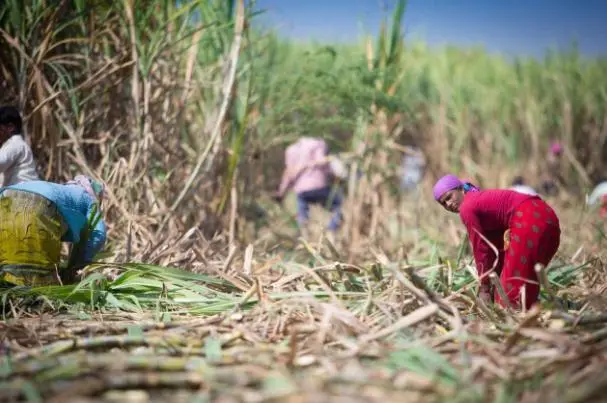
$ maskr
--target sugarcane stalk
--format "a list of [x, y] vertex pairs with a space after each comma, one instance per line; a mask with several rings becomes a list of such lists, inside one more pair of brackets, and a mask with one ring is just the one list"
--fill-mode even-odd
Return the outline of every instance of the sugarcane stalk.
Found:
[[489, 274], [489, 278], [492, 284], [495, 288], [500, 296], [501, 300], [502, 300], [509, 310], [513, 310], [513, 308], [506, 293], [503, 288], [497, 276], [497, 275], [493, 272]]
[[[207, 318], [166, 322], [151, 321], [137, 322], [136, 326], [140, 328], [144, 332], [152, 330], [166, 330], [183, 328], [192, 329], [211, 325], [218, 324], [224, 320], [226, 316], [222, 314], [218, 314]], [[133, 326], [135, 322], [121, 323], [111, 323], [105, 322], [101, 324], [99, 323], [88, 324], [83, 326], [71, 327], [65, 330], [67, 335], [78, 335], [104, 332], [109, 333], [122, 333], [128, 331], [129, 327]]]
[[557, 311], [553, 311], [550, 315], [550, 319], [561, 319], [570, 324], [575, 325], [583, 325], [600, 324], [607, 323], [607, 314], [600, 314], [592, 315], [586, 314], [578, 316], [573, 315], [563, 312]]
[[556, 297], [550, 285], [547, 275], [545, 266], [540, 263], [536, 263], [534, 267], [537, 277], [541, 285], [546, 291], [548, 295], [548, 299], [552, 302], [556, 301]]
[[[112, 373], [103, 374], [100, 378], [100, 382], [88, 392], [92, 394], [100, 391], [112, 389], [142, 389], [165, 388], [179, 389], [182, 388], [198, 388], [205, 385], [205, 375], [192, 372], [164, 373], [153, 373], [143, 372], [141, 373], [124, 373], [117, 376]], [[59, 383], [52, 383], [43, 390], [48, 394], [61, 393], [67, 385]]]
[[136, 387], [170, 387], [174, 388], [187, 387], [199, 387], [203, 385], [205, 381], [205, 377], [201, 374], [190, 372], [183, 372], [181, 373], [159, 373], [155, 374], [147, 373], [131, 373], [123, 374], [119, 377], [108, 375], [104, 376], [106, 387], [114, 389], [122, 388], [129, 389]]
[[[110, 336], [102, 336], [93, 338], [89, 338], [69, 340], [62, 340], [40, 348], [13, 355], [12, 360], [16, 362], [35, 357], [46, 356], [54, 356], [71, 351], [81, 349], [87, 350], [91, 349], [124, 347], [145, 346], [151, 347], [156, 346], [166, 347], [167, 345], [174, 344], [179, 345], [183, 343], [191, 346], [191, 340], [189, 340], [175, 336], [169, 338], [120, 335], [114, 335]], [[202, 341], [196, 341], [197, 346], [202, 346]]]
[[457, 328], [460, 324], [453, 315], [452, 307], [439, 297], [431, 290], [427, 286], [418, 276], [416, 276], [411, 267], [405, 269], [409, 275], [410, 279], [406, 277], [399, 271], [394, 268], [389, 266], [389, 268], [392, 272], [393, 276], [418, 299], [428, 305], [435, 302], [440, 308], [438, 315], [444, 320], [453, 328]]
[[33, 360], [16, 367], [13, 376], [36, 376], [37, 381], [52, 380], [69, 377], [111, 368], [114, 371], [145, 370], [170, 371], [180, 371], [199, 367], [203, 357], [191, 357], [153, 356], [117, 356], [112, 354], [92, 356], [78, 354], [56, 359], [51, 359], [41, 362]]
[[[40, 360], [33, 358], [29, 361], [17, 364], [12, 372], [4, 378], [22, 377], [34, 378], [39, 382], [71, 378], [77, 376], [81, 376], [91, 373], [97, 373], [107, 370], [121, 372], [138, 370], [155, 371], [175, 371], [198, 370], [206, 368], [206, 360], [203, 356], [203, 350], [195, 351], [190, 350], [168, 351], [167, 354], [179, 353], [188, 356], [178, 357], [167, 355], [118, 355], [113, 354], [95, 355], [88, 355], [81, 352], [59, 357]], [[238, 332], [234, 332], [220, 338], [220, 342], [224, 347], [243, 336]], [[240, 362], [237, 358], [229, 355], [217, 363], [223, 362], [232, 364]], [[244, 362], [250, 362], [248, 358]]]
[[484, 301], [475, 294], [474, 294], [473, 290], [466, 290], [464, 295], [467, 294], [476, 305], [476, 307], [490, 319], [494, 321], [496, 320], [495, 314], [487, 307]]

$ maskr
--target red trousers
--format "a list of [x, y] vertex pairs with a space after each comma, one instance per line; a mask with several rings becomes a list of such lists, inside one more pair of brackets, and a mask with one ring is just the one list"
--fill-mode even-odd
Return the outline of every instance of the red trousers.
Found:
[[[560, 244], [560, 227], [558, 218], [554, 211], [547, 203], [540, 199], [529, 199], [521, 204], [515, 212], [510, 224], [510, 241], [505, 254], [500, 279], [503, 288], [512, 306], [520, 309], [521, 288], [525, 288], [525, 304], [527, 309], [537, 302], [540, 288], [535, 269], [537, 263], [547, 266], [550, 261], [556, 253]], [[496, 290], [494, 300], [503, 306], [504, 304]]]

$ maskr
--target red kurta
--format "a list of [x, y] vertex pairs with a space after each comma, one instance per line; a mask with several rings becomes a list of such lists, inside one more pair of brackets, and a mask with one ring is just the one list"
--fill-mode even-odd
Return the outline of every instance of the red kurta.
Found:
[[[491, 247], [483, 240], [479, 233], [489, 240], [500, 252], [500, 259], [495, 267], [511, 303], [518, 306], [520, 295], [520, 288], [526, 286], [526, 305], [529, 307], [538, 300], [539, 287], [534, 268], [536, 263], [548, 264], [558, 249], [560, 238], [560, 230], [558, 220], [553, 210], [538, 196], [523, 194], [509, 190], [494, 189], [467, 193], [460, 207], [460, 216], [467, 229], [472, 246], [477, 269], [483, 285], [489, 285], [488, 271], [492, 268], [495, 262], [495, 254]], [[508, 252], [504, 254], [504, 231], [510, 230], [510, 246]], [[497, 293], [495, 300], [500, 301]]]

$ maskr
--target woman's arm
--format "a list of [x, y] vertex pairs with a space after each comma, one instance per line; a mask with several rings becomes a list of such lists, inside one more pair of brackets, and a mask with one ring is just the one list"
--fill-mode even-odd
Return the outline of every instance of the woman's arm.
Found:
[[80, 268], [92, 262], [95, 255], [104, 247], [106, 240], [106, 230], [105, 223], [96, 203], [91, 201], [87, 208], [86, 214], [87, 220], [85, 225], [89, 226], [94, 222], [94, 227], [89, 227], [81, 229], [81, 236], [79, 242], [71, 252], [75, 254], [70, 260], [72, 261], [72, 265], [77, 268]]
[[[83, 262], [86, 264], [90, 263], [98, 252], [102, 249], [105, 244], [106, 240], [106, 232], [105, 223], [102, 217], [99, 217], [97, 222], [93, 229], [89, 234], [83, 254]], [[100, 212], [96, 214], [101, 214]]]
[[486, 287], [490, 285], [490, 281], [488, 275], [488, 271], [492, 268], [496, 258], [495, 254], [487, 242], [483, 237], [488, 238], [483, 232], [482, 223], [476, 208], [465, 208], [460, 211], [460, 216], [467, 230], [471, 244], [473, 249], [473, 253], [477, 270], [482, 286]]

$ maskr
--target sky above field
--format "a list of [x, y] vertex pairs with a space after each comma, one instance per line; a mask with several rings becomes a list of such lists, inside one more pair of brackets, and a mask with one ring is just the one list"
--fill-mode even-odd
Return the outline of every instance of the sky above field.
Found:
[[[482, 44], [487, 50], [513, 55], [526, 55], [541, 56], [548, 47], [568, 47], [575, 38], [581, 52], [586, 55], [607, 55], [607, 0], [409, 0], [405, 17], [405, 38], [421, 37], [433, 46], [442, 44], [465, 45]], [[382, 17], [382, 3], [390, 9], [396, 1], [366, 0], [257, 0], [257, 7], [268, 10], [263, 18], [265, 24], [277, 28], [280, 32], [293, 38], [302, 40], [315, 39], [321, 41], [355, 42], [363, 33], [376, 33]]]

